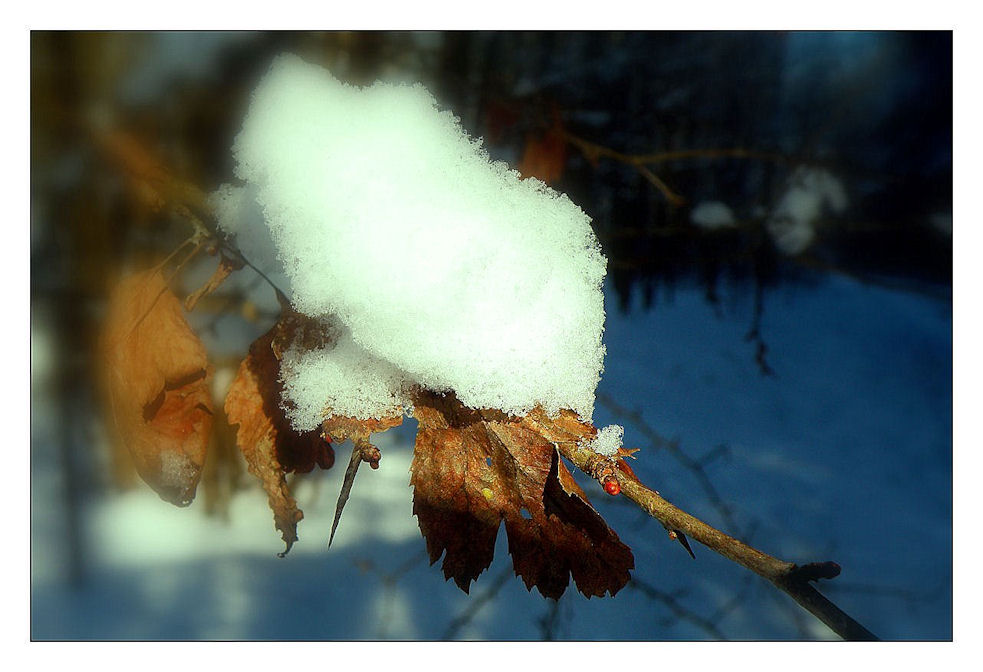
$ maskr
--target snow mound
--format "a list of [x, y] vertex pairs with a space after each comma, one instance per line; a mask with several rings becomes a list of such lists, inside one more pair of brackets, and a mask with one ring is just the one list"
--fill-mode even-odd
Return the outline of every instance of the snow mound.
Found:
[[617, 454], [623, 443], [624, 428], [619, 425], [609, 425], [599, 430], [597, 436], [588, 443], [587, 447], [598, 454], [610, 457]]
[[704, 201], [695, 206], [690, 213], [690, 219], [691, 223], [700, 228], [707, 230], [713, 230], [723, 228], [727, 228], [736, 226], [736, 221], [730, 208], [724, 203], [717, 201]]
[[[491, 161], [479, 140], [471, 139], [451, 113], [439, 111], [434, 97], [422, 86], [378, 84], [362, 89], [341, 83], [323, 69], [286, 54], [276, 59], [255, 92], [233, 151], [244, 188], [224, 187], [219, 198], [226, 213], [243, 211], [242, 198], [258, 203], [279, 261], [288, 276], [293, 307], [310, 317], [337, 319], [349, 329], [350, 339], [333, 349], [295, 357], [283, 374], [298, 425], [309, 426], [319, 409], [328, 407], [356, 417], [377, 417], [400, 408], [400, 390], [411, 382], [439, 392], [453, 390], [467, 406], [496, 408], [520, 415], [540, 404], [551, 414], [567, 407], [590, 420], [605, 351], [601, 341], [605, 314], [601, 289], [606, 263], [587, 215], [566, 197], [534, 179], [524, 180], [504, 163]], [[223, 224], [219, 225], [247, 241], [262, 237], [241, 224]]]
[[846, 192], [841, 182], [826, 170], [806, 167], [799, 167], [793, 174], [789, 186], [781, 198], [766, 225], [778, 249], [791, 256], [797, 255], [807, 249], [815, 239], [817, 222], [822, 214], [827, 210], [839, 215], [845, 210], [848, 204]]

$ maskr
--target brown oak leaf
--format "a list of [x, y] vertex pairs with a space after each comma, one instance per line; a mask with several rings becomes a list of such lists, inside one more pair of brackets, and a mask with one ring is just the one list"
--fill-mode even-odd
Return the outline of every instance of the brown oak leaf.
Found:
[[105, 387], [116, 438], [126, 447], [140, 476], [165, 500], [184, 507], [193, 500], [203, 465], [213, 419], [213, 408], [208, 386], [211, 373], [204, 347], [184, 318], [180, 302], [167, 287], [159, 271], [153, 270], [130, 276], [121, 282], [111, 297], [101, 343], [105, 366]]
[[249, 355], [242, 363], [226, 397], [225, 410], [231, 425], [237, 425], [236, 442], [246, 461], [250, 472], [261, 480], [274, 516], [274, 522], [286, 545], [285, 555], [297, 539], [297, 524], [304, 517], [287, 487], [285, 472], [309, 472], [316, 466], [327, 469], [334, 465], [334, 453], [330, 443], [318, 431], [298, 432], [292, 428], [281, 406], [282, 385], [279, 379], [280, 362], [278, 357], [277, 338], [288, 339], [288, 332], [301, 327], [303, 321], [293, 313], [287, 321], [283, 319], [251, 345]]
[[411, 479], [414, 490], [414, 508], [433, 564], [443, 555], [443, 574], [467, 592], [472, 581], [491, 564], [499, 525], [504, 522], [514, 569], [530, 590], [534, 586], [546, 597], [558, 598], [566, 590], [571, 574], [579, 590], [588, 597], [614, 594], [628, 582], [634, 563], [632, 553], [594, 510], [561, 461], [554, 444], [559, 440], [576, 440], [592, 435], [593, 427], [575, 420], [574, 413], [561, 414], [554, 421], [540, 411], [518, 419], [490, 409], [478, 411], [464, 407], [454, 396], [422, 392], [416, 397], [414, 412], [419, 422]]

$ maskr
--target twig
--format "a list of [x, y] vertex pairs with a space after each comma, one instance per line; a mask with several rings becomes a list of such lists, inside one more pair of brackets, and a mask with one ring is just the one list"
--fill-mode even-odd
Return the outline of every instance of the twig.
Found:
[[[621, 492], [669, 529], [677, 530], [714, 551], [761, 576], [786, 593], [801, 606], [818, 618], [842, 638], [852, 640], [875, 640], [876, 636], [840, 609], [809, 584], [810, 580], [833, 577], [839, 573], [839, 567], [834, 563], [814, 563], [800, 567], [794, 563], [780, 560], [745, 544], [681, 510], [641, 483], [632, 475], [622, 469], [618, 476], [621, 486]], [[588, 448], [573, 442], [557, 443], [562, 455], [583, 471], [589, 474], [588, 461], [596, 454]]]
[[712, 450], [698, 460], [687, 455], [679, 446], [678, 440], [665, 438], [649, 425], [638, 411], [630, 411], [619, 404], [611, 397], [601, 392], [597, 392], [596, 397], [598, 401], [616, 415], [632, 424], [648, 439], [653, 449], [665, 449], [688, 470], [694, 475], [710, 502], [718, 512], [727, 527], [743, 535], [742, 531], [733, 517], [731, 507], [727, 505], [713, 484], [706, 471], [705, 466], [719, 455], [723, 449], [719, 447]]
[[685, 203], [685, 198], [675, 192], [662, 180], [645, 165], [648, 161], [640, 160], [645, 157], [628, 155], [594, 143], [564, 131], [560, 131], [563, 137], [570, 143], [577, 147], [586, 158], [593, 163], [602, 157], [611, 159], [630, 166], [634, 168], [660, 191], [663, 195], [672, 205], [679, 206]]
[[512, 568], [504, 568], [495, 578], [493, 582], [485, 592], [470, 599], [465, 610], [451, 621], [441, 638], [443, 640], [453, 639], [462, 627], [470, 623], [481, 609], [496, 596], [512, 575]]
[[628, 586], [644, 594], [648, 598], [662, 603], [671, 611], [676, 618], [688, 621], [705, 631], [708, 635], [716, 639], [725, 641], [728, 639], [713, 620], [701, 616], [680, 604], [674, 595], [664, 592], [637, 578], [633, 577]]
[[377, 639], [388, 639], [388, 632], [394, 609], [397, 586], [402, 577], [427, 557], [426, 552], [416, 554], [408, 558], [404, 562], [388, 573], [384, 572], [370, 559], [359, 559], [354, 562], [360, 570], [374, 574], [378, 576], [383, 588], [383, 604], [377, 630]]
[[547, 600], [548, 602], [547, 612], [541, 617], [537, 621], [542, 634], [542, 641], [555, 641], [557, 638], [557, 630], [561, 615], [560, 608], [560, 600], [551, 598]]

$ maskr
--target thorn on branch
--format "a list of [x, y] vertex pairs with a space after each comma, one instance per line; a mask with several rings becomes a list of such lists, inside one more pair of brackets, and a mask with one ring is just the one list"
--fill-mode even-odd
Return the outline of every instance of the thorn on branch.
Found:
[[328, 545], [330, 548], [344, 508], [349, 498], [357, 472], [361, 462], [367, 462], [373, 470], [378, 469], [381, 458], [381, 451], [364, 437], [354, 437], [353, 442], [353, 449], [349, 464], [346, 471], [342, 488], [337, 502], [335, 514], [330, 533]]
[[685, 549], [689, 554], [695, 561], [695, 554], [692, 549], [685, 534], [678, 530], [667, 528], [670, 539], [678, 541]]

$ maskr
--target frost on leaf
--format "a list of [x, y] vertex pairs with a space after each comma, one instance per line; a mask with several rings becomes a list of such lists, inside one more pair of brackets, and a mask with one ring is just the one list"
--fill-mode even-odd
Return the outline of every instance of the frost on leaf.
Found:
[[279, 357], [284, 343], [293, 339], [312, 340], [317, 338], [315, 327], [296, 315], [288, 313], [268, 332], [253, 343], [248, 356], [242, 363], [227, 395], [225, 408], [230, 424], [237, 425], [236, 442], [246, 461], [250, 472], [261, 480], [274, 516], [275, 527], [280, 531], [288, 552], [297, 538], [297, 524], [303, 517], [286, 483], [285, 472], [310, 472], [316, 465], [326, 470], [334, 464], [334, 453], [330, 444], [316, 431], [299, 433], [291, 427], [281, 406], [282, 385], [279, 381]]
[[159, 271], [147, 271], [124, 279], [111, 298], [101, 344], [105, 363], [105, 386], [116, 438], [126, 447], [140, 476], [166, 501], [183, 507], [193, 500], [203, 465], [213, 419], [212, 403], [208, 388], [210, 373], [205, 349], [184, 318], [180, 302], [167, 287]]
[[467, 409], [451, 394], [443, 396], [421, 391], [415, 402], [415, 414], [419, 422], [411, 480], [414, 490], [414, 508], [432, 563], [444, 556], [442, 568], [464, 591], [491, 564], [499, 525], [504, 520], [514, 570], [530, 590], [534, 585], [545, 597], [558, 598], [566, 590], [571, 574], [580, 592], [589, 597], [616, 593], [629, 579], [634, 563], [632, 553], [594, 510], [561, 461], [554, 444], [557, 440], [580, 440], [596, 431], [590, 425], [579, 422], [572, 413], [563, 413], [554, 419], [534, 411], [521, 419], [496, 411]]

